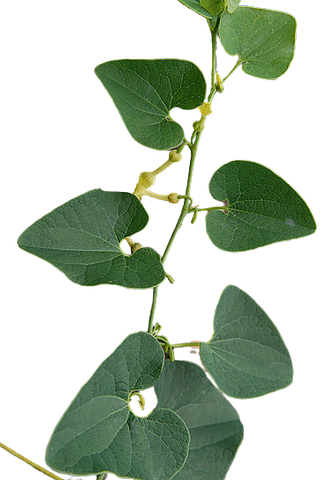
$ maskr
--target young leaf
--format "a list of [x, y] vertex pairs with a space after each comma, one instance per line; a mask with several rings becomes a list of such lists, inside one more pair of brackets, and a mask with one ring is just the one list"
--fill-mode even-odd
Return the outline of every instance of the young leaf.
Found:
[[36, 222], [24, 231], [18, 240], [19, 247], [47, 261], [65, 273], [70, 280], [81, 285], [115, 284], [131, 288], [150, 288], [160, 283], [166, 277], [158, 254], [150, 248], [142, 248], [130, 256], [123, 253], [119, 245], [121, 240], [143, 229], [148, 221], [148, 215], [138, 199], [133, 194], [118, 192], [107, 192], [97, 189], [88, 192], [62, 205]]
[[207, 232], [212, 242], [222, 250], [231, 251], [243, 251], [252, 249], [276, 242], [301, 237], [312, 234], [316, 228], [315, 222], [309, 209], [303, 200], [286, 182], [264, 166], [248, 161], [234, 161], [222, 166], [212, 177], [209, 188], [212, 196], [218, 200], [223, 201], [228, 205], [222, 210], [212, 210], [207, 214], [206, 221]]
[[240, 398], [254, 398], [284, 388], [292, 382], [293, 374], [292, 362], [288, 351], [277, 329], [267, 315], [254, 301], [250, 296], [235, 286], [229, 286], [223, 291], [214, 316], [214, 335], [208, 343], [202, 343], [200, 349], [200, 356], [205, 367], [214, 379], [220, 390], [233, 397]]
[[[226, 8], [227, 0], [180, 0], [180, 3], [182, 3], [192, 10], [193, 12], [197, 13], [203, 17], [207, 18], [211, 18], [213, 15], [217, 15], [222, 12]], [[231, 0], [234, 1], [236, 0]]]
[[189, 110], [197, 107], [202, 104], [205, 96], [206, 86], [203, 74], [193, 63], [187, 61], [171, 59], [163, 59], [161, 60], [121, 60], [107, 62], [96, 67], [95, 72], [111, 96], [124, 121], [128, 130], [136, 141], [148, 147], [160, 150], [167, 150], [177, 146], [184, 140], [184, 132], [181, 126], [170, 118], [170, 110], [175, 107]]
[[155, 386], [155, 391], [158, 398], [158, 407], [165, 407], [175, 411], [180, 417], [184, 419], [190, 431], [191, 441], [188, 458], [182, 470], [175, 476], [175, 480], [223, 480], [233, 460], [237, 450], [243, 438], [243, 426], [235, 409], [207, 378], [203, 370], [198, 366], [192, 363], [183, 361], [166, 361], [163, 372]]
[[238, 7], [240, 3], [241, 0], [228, 0], [228, 11], [229, 13], [233, 13]]
[[189, 8], [193, 12], [198, 14], [206, 18], [212, 18], [214, 10], [218, 10], [218, 8], [222, 3], [224, 6], [224, 0], [180, 0], [178, 5], [182, 4]]
[[293, 58], [295, 42], [296, 22], [294, 18], [290, 15], [282, 12], [260, 9], [249, 7], [240, 7], [232, 14], [226, 13], [222, 16], [219, 33], [222, 44], [227, 53], [231, 55], [238, 55], [244, 72], [253, 76], [266, 79], [274, 79], [280, 77], [288, 68]]
[[161, 373], [164, 362], [164, 353], [157, 340], [149, 334], [140, 332], [126, 338], [110, 357], [105, 360], [90, 380], [80, 391], [56, 427], [49, 442], [46, 453], [46, 462], [53, 469], [59, 472], [74, 475], [93, 475], [105, 472], [111, 472], [123, 478], [131, 478], [145, 480], [167, 480], [176, 474], [182, 467], [187, 457], [189, 444], [189, 433], [184, 421], [173, 411], [166, 408], [156, 408], [147, 418], [136, 417], [129, 409], [130, 394], [134, 391], [147, 389], [155, 384]]

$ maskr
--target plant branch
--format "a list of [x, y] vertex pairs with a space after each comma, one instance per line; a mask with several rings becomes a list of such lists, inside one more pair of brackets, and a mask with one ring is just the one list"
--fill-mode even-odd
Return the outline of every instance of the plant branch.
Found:
[[[188, 176], [186, 186], [184, 203], [179, 217], [161, 259], [163, 264], [164, 264], [174, 241], [179, 230], [187, 214], [190, 213], [190, 203], [192, 179], [198, 147], [206, 117], [205, 115], [202, 115], [201, 120], [195, 123], [201, 126], [201, 129], [194, 125], [194, 129], [189, 146], [191, 151], [191, 155]], [[211, 83], [211, 89], [208, 98], [208, 102], [211, 103], [217, 88], [216, 83], [216, 55], [217, 39], [219, 24], [219, 18], [214, 29], [211, 33], [212, 43], [212, 60]], [[158, 285], [153, 290], [153, 297], [148, 326], [148, 333], [152, 334], [153, 328], [153, 322], [156, 309], [158, 290]]]
[[0, 442], [0, 447], [9, 453], [26, 463], [42, 473], [55, 480], [64, 480], [60, 477], [59, 477], [47, 470], [38, 465], [24, 457], [5, 445], [1, 443]]
[[[190, 197], [190, 193], [193, 173], [199, 141], [201, 136], [201, 132], [196, 132], [195, 142], [191, 146], [191, 156], [189, 169], [188, 176], [185, 193], [184, 197], [185, 197], [183, 206], [180, 215], [176, 224], [166, 247], [163, 255], [161, 258], [163, 265], [167, 257], [177, 234], [184, 220], [185, 216], [189, 213]], [[148, 329], [148, 333], [152, 333], [153, 325], [153, 321], [155, 313], [157, 300], [158, 290], [158, 286], [153, 289], [153, 297], [149, 320]]]
[[208, 98], [208, 99], [209, 104], [212, 100], [217, 90], [216, 79], [217, 62], [216, 59], [217, 39], [219, 26], [220, 22], [220, 18], [218, 18], [215, 27], [213, 31], [211, 31], [212, 45], [212, 60], [211, 81], [211, 89]]

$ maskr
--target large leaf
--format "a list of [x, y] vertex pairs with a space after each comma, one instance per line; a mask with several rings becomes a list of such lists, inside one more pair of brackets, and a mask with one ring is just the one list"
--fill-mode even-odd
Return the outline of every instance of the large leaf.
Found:
[[70, 280], [81, 285], [116, 284], [131, 288], [146, 288], [153, 287], [158, 284], [164, 279], [165, 275], [159, 256], [155, 251], [149, 248], [142, 248], [130, 256], [123, 253], [119, 245], [122, 239], [143, 229], [148, 221], [148, 215], [139, 201], [134, 195], [128, 193], [114, 192], [106, 192], [98, 189], [93, 190], [70, 201], [59, 207], [36, 222], [23, 232], [18, 241], [19, 247], [49, 262], [65, 273]]
[[250, 296], [235, 286], [229, 286], [223, 291], [215, 313], [214, 324], [214, 337], [207, 343], [201, 343], [200, 353], [203, 364], [214, 379], [220, 390], [231, 396], [239, 398], [251, 398], [259, 396], [284, 388], [292, 382], [293, 374], [292, 362], [288, 351], [278, 331], [275, 326], [266, 314], [255, 302]]
[[243, 437], [243, 426], [235, 409], [207, 378], [203, 370], [198, 366], [192, 363], [183, 361], [166, 361], [163, 372], [154, 388], [158, 398], [158, 407], [167, 407], [174, 411], [185, 420], [190, 432], [191, 440], [189, 454], [183, 469], [175, 476], [175, 480], [220, 480], [224, 479]]
[[156, 339], [147, 333], [141, 332], [129, 336], [101, 366], [80, 391], [56, 427], [48, 445], [46, 455], [46, 463], [56, 471], [73, 475], [92, 475], [104, 472], [111, 472], [123, 478], [130, 478], [146, 480], [165, 480], [170, 478], [181, 469], [187, 457], [189, 444], [189, 433], [184, 421], [174, 412], [166, 408], [157, 408], [146, 418], [137, 417], [130, 411], [129, 404], [130, 396], [133, 391], [144, 390], [154, 385], [161, 374], [164, 362], [164, 353]]
[[212, 177], [209, 188], [213, 198], [225, 202], [224, 210], [212, 210], [207, 214], [206, 221], [207, 232], [212, 242], [218, 247], [227, 251], [243, 251], [252, 249], [279, 241], [292, 239], [312, 234], [316, 228], [314, 220], [309, 209], [303, 200], [286, 182], [264, 166], [249, 161], [233, 161], [221, 167]]
[[202, 104], [205, 96], [206, 86], [204, 78], [200, 70], [192, 62], [172, 59], [162, 59], [160, 60], [121, 60], [108, 62], [97, 66], [95, 72], [111, 96], [123, 119], [130, 133], [136, 141], [148, 147], [160, 150], [167, 150], [177, 146], [184, 140], [184, 132], [181, 126], [170, 118], [170, 110], [175, 107], [189, 110], [197, 107]]
[[232, 15], [227, 12], [223, 15], [220, 25], [220, 38], [224, 48], [230, 55], [238, 55], [244, 72], [250, 75], [267, 79], [275, 79], [282, 75], [288, 68], [293, 58], [295, 42], [296, 22], [292, 16], [282, 12], [259, 9], [248, 7], [238, 7]]

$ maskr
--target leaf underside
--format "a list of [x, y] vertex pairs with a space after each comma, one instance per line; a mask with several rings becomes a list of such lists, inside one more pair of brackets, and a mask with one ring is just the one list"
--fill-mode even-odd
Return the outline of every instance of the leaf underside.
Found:
[[290, 15], [282, 12], [260, 9], [249, 7], [239, 7], [231, 14], [227, 12], [222, 16], [219, 33], [222, 44], [227, 53], [231, 55], [238, 55], [241, 62], [243, 62], [242, 68], [245, 73], [257, 77], [265, 79], [274, 79], [280, 77], [288, 68], [292, 60], [294, 55], [296, 28], [296, 20]]
[[202, 5], [202, 4], [201, 0], [179, 0], [180, 2], [181, 3], [197, 13], [206, 18], [211, 18], [212, 16]]
[[214, 324], [214, 337], [207, 343], [201, 343], [200, 353], [203, 364], [215, 381], [220, 390], [233, 397], [240, 398], [254, 398], [286, 387], [292, 382], [293, 376], [292, 362], [288, 351], [278, 331], [275, 326], [266, 314], [255, 302], [250, 296], [235, 286], [229, 286], [223, 291], [215, 313]]
[[207, 232], [212, 242], [221, 249], [228, 251], [243, 251], [253, 249], [276, 242], [298, 238], [312, 234], [316, 228], [315, 222], [309, 209], [303, 200], [286, 182], [264, 166], [248, 161], [234, 161], [222, 166], [212, 177], [209, 188], [214, 199], [224, 202], [227, 206], [224, 211], [216, 210], [209, 211], [206, 218], [206, 224]]
[[130, 256], [124, 254], [121, 250], [119, 244], [122, 239], [140, 231], [145, 227], [148, 221], [148, 215], [138, 199], [132, 194], [120, 192], [106, 192], [99, 189], [93, 190], [70, 201], [59, 207], [36, 222], [23, 232], [18, 241], [19, 247], [47, 261], [65, 273], [68, 278], [78, 284], [88, 286], [103, 284], [115, 284], [131, 288], [150, 288], [158, 284], [164, 279], [165, 275], [158, 253], [150, 248], [142, 248]]
[[193, 109], [202, 104], [205, 97], [206, 87], [204, 78], [200, 70], [191, 62], [173, 59], [161, 59], [159, 60], [118, 60], [105, 63], [96, 67], [95, 72], [111, 96], [129, 132], [136, 141], [150, 148], [161, 150], [167, 150], [178, 146], [184, 139], [184, 132], [181, 126], [170, 118], [170, 110], [175, 107], [188, 110]]
[[158, 398], [158, 407], [169, 408], [177, 413], [185, 421], [191, 436], [191, 441], [188, 458], [182, 470], [175, 476], [175, 480], [223, 480], [232, 462], [243, 437], [243, 426], [236, 411], [223, 395], [218, 391], [206, 376], [204, 370], [192, 363], [183, 361], [166, 361], [163, 372], [155, 386], [155, 391]]

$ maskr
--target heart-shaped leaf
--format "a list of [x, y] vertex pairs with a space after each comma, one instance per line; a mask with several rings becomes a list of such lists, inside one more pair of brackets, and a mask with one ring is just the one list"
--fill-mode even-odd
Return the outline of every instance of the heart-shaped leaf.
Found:
[[164, 279], [165, 274], [158, 254], [150, 248], [142, 248], [130, 256], [123, 253], [119, 245], [122, 239], [143, 229], [148, 221], [148, 215], [138, 199], [133, 194], [118, 192], [106, 192], [99, 189], [93, 190], [70, 201], [59, 207], [36, 222], [23, 232], [18, 241], [19, 247], [49, 262], [64, 272], [69, 279], [81, 285], [115, 284], [131, 288], [150, 288], [160, 283]]
[[222, 44], [227, 53], [231, 55], [238, 55], [244, 72], [253, 76], [266, 79], [274, 79], [280, 77], [288, 68], [293, 58], [294, 54], [296, 26], [296, 21], [291, 15], [281, 12], [254, 8], [250, 7], [239, 7], [231, 14], [227, 12], [222, 16], [219, 33]]
[[188, 458], [182, 470], [175, 476], [175, 480], [223, 480], [233, 460], [237, 450], [243, 438], [243, 426], [236, 411], [223, 395], [216, 389], [199, 366], [189, 362], [181, 361], [170, 362], [166, 360], [163, 372], [155, 386], [156, 394], [158, 398], [158, 407], [165, 407], [175, 411], [180, 417], [184, 419], [190, 431], [191, 441]]
[[107, 472], [111, 472], [123, 478], [130, 478], [146, 480], [167, 480], [176, 474], [183, 466], [188, 453], [189, 441], [189, 432], [183, 420], [174, 412], [166, 408], [157, 408], [146, 418], [137, 417], [130, 411], [129, 403], [132, 392], [145, 389], [154, 385], [160, 376], [164, 362], [164, 353], [157, 340], [149, 334], [140, 332], [126, 338], [110, 357], [105, 360], [90, 380], [80, 391], [56, 427], [47, 448], [46, 461], [51, 468], [59, 472], [74, 475], [91, 475]]
[[216, 309], [214, 321], [214, 337], [207, 343], [201, 343], [200, 353], [203, 364], [214, 379], [220, 390], [233, 397], [242, 398], [254, 398], [284, 388], [292, 382], [293, 374], [292, 362], [288, 351], [277, 329], [265, 312], [260, 308], [250, 296], [235, 286], [228, 286], [223, 292]]
[[184, 140], [184, 132], [181, 126], [170, 118], [170, 110], [175, 107], [189, 110], [197, 107], [202, 104], [205, 96], [206, 86], [204, 78], [200, 70], [191, 62], [173, 59], [161, 59], [159, 60], [121, 60], [107, 62], [96, 67], [95, 72], [111, 96], [124, 121], [130, 133], [136, 141], [148, 147], [160, 150], [167, 150], [177, 146]]
[[227, 251], [244, 251], [280, 241], [292, 239], [312, 234], [316, 228], [315, 222], [309, 209], [303, 200], [286, 182], [264, 166], [249, 161], [234, 161], [222, 166], [212, 177], [209, 188], [213, 198], [225, 202], [226, 206], [220, 210], [212, 210], [207, 214], [206, 221], [207, 232], [212, 242], [218, 247]]

